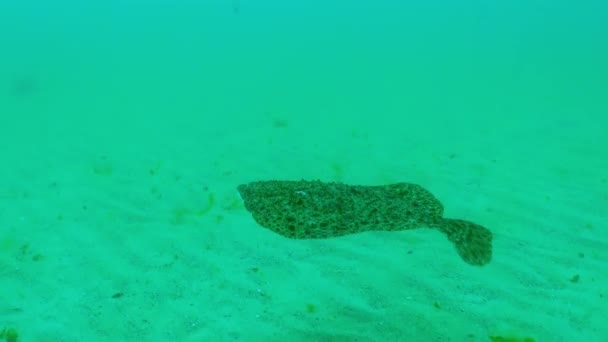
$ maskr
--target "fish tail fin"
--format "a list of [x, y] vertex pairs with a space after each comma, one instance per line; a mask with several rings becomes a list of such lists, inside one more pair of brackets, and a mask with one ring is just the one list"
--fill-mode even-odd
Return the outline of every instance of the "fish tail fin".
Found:
[[492, 255], [492, 234], [487, 228], [468, 221], [455, 219], [442, 219], [437, 226], [438, 229], [446, 234], [448, 238], [455, 246], [458, 253], [464, 261], [472, 265], [481, 266], [490, 262]]

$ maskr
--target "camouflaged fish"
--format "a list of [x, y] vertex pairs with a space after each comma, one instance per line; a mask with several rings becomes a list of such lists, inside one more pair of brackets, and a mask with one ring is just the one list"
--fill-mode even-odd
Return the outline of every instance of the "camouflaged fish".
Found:
[[462, 220], [443, 218], [443, 205], [429, 192], [417, 184], [401, 183], [379, 186], [355, 186], [338, 183], [326, 183], [319, 181], [259, 181], [238, 186], [238, 190], [247, 209], [258, 224], [286, 237], [294, 239], [322, 239], [369, 231], [397, 231], [424, 227], [435, 228], [447, 235], [464, 261], [470, 264], [479, 266], [489, 263], [492, 255], [492, 233], [486, 228], [471, 222]]

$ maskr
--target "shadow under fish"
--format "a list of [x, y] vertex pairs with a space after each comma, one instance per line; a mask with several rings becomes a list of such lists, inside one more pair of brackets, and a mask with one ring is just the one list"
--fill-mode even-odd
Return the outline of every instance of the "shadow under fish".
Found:
[[401, 183], [379, 186], [362, 186], [316, 181], [273, 181], [259, 181], [237, 186], [247, 209], [258, 224], [279, 234], [292, 239], [318, 239], [329, 238], [369, 231], [397, 231], [425, 227], [434, 228], [446, 234], [463, 260], [472, 265], [481, 266], [490, 262], [492, 255], [492, 233], [483, 226], [464, 220], [443, 218], [443, 205], [427, 190], [416, 184]]

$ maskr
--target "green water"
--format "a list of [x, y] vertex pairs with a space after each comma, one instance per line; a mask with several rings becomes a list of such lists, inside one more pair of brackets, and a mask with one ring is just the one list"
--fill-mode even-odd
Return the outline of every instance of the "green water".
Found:
[[[430, 131], [428, 117], [438, 118], [431, 131], [441, 134], [466, 135], [477, 133], [470, 121], [482, 126], [498, 126], [508, 130], [523, 120], [543, 129], [576, 121], [593, 137], [599, 138], [601, 125], [596, 124], [606, 111], [607, 45], [603, 41], [607, 11], [599, 0], [579, 6], [567, 1], [513, 1], [505, 3], [433, 1], [401, 5], [396, 2], [356, 3], [224, 1], [216, 0], [197, 5], [192, 2], [65, 2], [30, 1], [19, 4], [3, 4], [1, 14], [3, 95], [2, 125], [13, 132], [52, 133], [78, 130], [101, 135], [99, 128], [114, 127], [117, 120], [123, 122], [124, 134], [131, 136], [134, 130], [149, 129], [178, 134], [181, 125], [202, 121], [211, 126], [219, 117], [228, 122], [265, 112], [282, 112], [308, 120], [365, 121], [370, 114], [393, 130], [402, 120], [424, 134]], [[461, 134], [452, 132], [452, 124], [463, 129]]]
[[[11, 272], [20, 266], [17, 249], [32, 240], [56, 245], [48, 250], [71, 250], [72, 244], [60, 241], [73, 230], [53, 226], [54, 235], [42, 226], [60, 214], [91, 225], [125, 227], [128, 215], [146, 215], [161, 228], [177, 221], [165, 217], [205, 209], [209, 188], [220, 202], [213, 210], [218, 222], [231, 222], [232, 191], [239, 183], [268, 178], [306, 178], [369, 184], [409, 181], [432, 187], [461, 214], [472, 215], [493, 201], [496, 216], [487, 210], [482, 215], [502, 241], [516, 241], [532, 228], [533, 211], [547, 210], [555, 216], [542, 227], [570, 232], [576, 224], [594, 226], [580, 235], [582, 241], [592, 241], [606, 230], [608, 141], [608, 3], [601, 1], [396, 1], [264, 1], [246, 0], [164, 1], [52, 1], [3, 1], [0, 5], [0, 154], [2, 162], [0, 226], [0, 275], [25, 294], [0, 286], [0, 329], [16, 326], [26, 342], [69, 329], [65, 340], [136, 340], [125, 323], [98, 329], [71, 305], [57, 306], [61, 317], [79, 316], [74, 326], [65, 326], [67, 319], [45, 318], [45, 310], [30, 279]], [[451, 329], [431, 324], [416, 332], [381, 314], [358, 320], [339, 310], [303, 327], [269, 322], [269, 328], [251, 338], [229, 318], [211, 321], [205, 326], [217, 334], [201, 335], [162, 319], [150, 333], [141, 332], [137, 340], [160, 340], [169, 328], [183, 340], [280, 340], [294, 332], [295, 339], [316, 341], [375, 340], [461, 340], [467, 336], [466, 316], [440, 316]], [[490, 335], [536, 336], [538, 341], [583, 338], [599, 342], [608, 335], [593, 318], [577, 325], [582, 316], [599, 317], [605, 312], [590, 304], [562, 327], [558, 320], [526, 319], [526, 324], [497, 325], [490, 307], [476, 317], [473, 340], [488, 340]], [[583, 250], [597, 262], [587, 268], [598, 280], [585, 291], [605, 303], [605, 239]], [[107, 211], [93, 215], [71, 215], [81, 190], [93, 199], [96, 195], [132, 214]], [[386, 329], [375, 325], [360, 335], [347, 335], [371, 320], [387, 322]], [[163, 167], [172, 168], [153, 187], [146, 177]], [[58, 202], [45, 195], [54, 184], [66, 185]], [[150, 188], [168, 193], [163, 203], [148, 202]], [[174, 208], [175, 199], [187, 203], [203, 197], [202, 204], [189, 204], [192, 208]], [[506, 206], [516, 202], [504, 217], [497, 218], [503, 199]], [[504, 223], [506, 217], [526, 217], [526, 224]], [[171, 185], [180, 176], [195, 188]], [[237, 322], [247, 322], [254, 318], [243, 315]], [[72, 272], [83, 272], [74, 260]], [[469, 197], [461, 198], [464, 183]], [[227, 239], [218, 232], [214, 241]], [[218, 291], [230, 297], [230, 288]], [[509, 273], [495, 270], [492, 277]], [[476, 286], [484, 288], [483, 275]], [[550, 236], [563, 242], [558, 233]]]

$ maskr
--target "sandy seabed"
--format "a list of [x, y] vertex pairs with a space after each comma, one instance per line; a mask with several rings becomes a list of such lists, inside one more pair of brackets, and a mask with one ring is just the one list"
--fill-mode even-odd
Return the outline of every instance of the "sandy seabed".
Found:
[[[148, 145], [137, 139], [90, 144], [68, 143], [70, 139], [43, 147], [28, 147], [4, 144], [5, 163], [0, 172], [0, 328], [16, 328], [22, 341], [489, 341], [491, 336], [548, 341], [607, 341], [608, 331], [603, 321], [608, 312], [608, 235], [606, 231], [608, 200], [607, 165], [598, 150], [582, 149], [559, 136], [535, 138], [532, 128], [522, 139], [509, 140], [506, 133], [489, 134], [481, 145], [476, 137], [445, 144], [446, 137], [405, 138], [356, 127], [337, 137], [334, 129], [318, 132], [311, 143], [297, 121], [262, 121], [255, 130], [231, 127], [189, 135], [181, 140]], [[306, 241], [289, 240], [257, 225], [243, 206], [235, 189], [239, 184], [260, 179], [299, 179], [303, 178], [371, 185], [405, 181], [423, 185], [444, 203], [446, 216], [467, 219], [487, 226], [494, 234], [493, 262], [481, 268], [464, 264], [446, 238], [437, 231], [425, 228], [401, 232], [370, 232], [326, 240]], [[544, 144], [530, 150], [536, 138]]]

